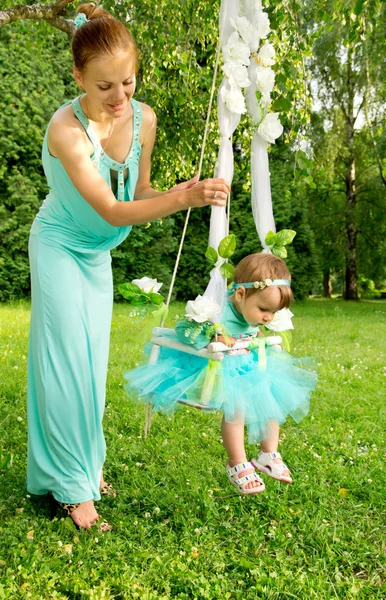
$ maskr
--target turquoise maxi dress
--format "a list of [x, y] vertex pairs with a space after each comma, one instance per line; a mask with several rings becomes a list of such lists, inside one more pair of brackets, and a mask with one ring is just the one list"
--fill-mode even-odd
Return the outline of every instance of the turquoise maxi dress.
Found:
[[[105, 442], [102, 428], [113, 294], [110, 250], [122, 242], [129, 234], [131, 227], [113, 227], [98, 215], [75, 188], [60, 161], [49, 154], [46, 133], [42, 153], [43, 164], [50, 190], [31, 228], [29, 247], [32, 290], [32, 305], [28, 365], [28, 449], [27, 488], [30, 493], [41, 495], [51, 492], [58, 501], [66, 503], [77, 503], [100, 499], [99, 486], [102, 466], [105, 459]], [[142, 118], [141, 104], [132, 99], [133, 117], [133, 138], [131, 148], [124, 163], [117, 163], [105, 154], [82, 109], [78, 98], [64, 105], [71, 104], [75, 115], [81, 123], [93, 145], [92, 161], [99, 173], [114, 190], [118, 201], [133, 201], [138, 175], [138, 168], [141, 149], [139, 136]]]

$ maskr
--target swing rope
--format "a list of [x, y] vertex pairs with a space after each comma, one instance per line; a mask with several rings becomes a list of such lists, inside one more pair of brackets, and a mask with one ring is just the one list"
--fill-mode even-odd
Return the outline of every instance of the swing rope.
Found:
[[[198, 180], [200, 180], [205, 153], [207, 138], [209, 130], [210, 118], [213, 102], [220, 56], [220, 42], [219, 40], [217, 47], [215, 64], [208, 108], [205, 127], [202, 144], [198, 172]], [[189, 208], [186, 216], [183, 230], [175, 263], [166, 303], [165, 302], [166, 307], [162, 317], [160, 327], [164, 326], [167, 316], [178, 269], [186, 234], [188, 224], [191, 212], [191, 208]], [[152, 418], [152, 406], [150, 403], [146, 403], [145, 408], [145, 424], [144, 433], [145, 439], [150, 433]], [[228, 211], [229, 209], [229, 201], [230, 195], [228, 195]], [[228, 229], [229, 227], [229, 212], [228, 214]]]

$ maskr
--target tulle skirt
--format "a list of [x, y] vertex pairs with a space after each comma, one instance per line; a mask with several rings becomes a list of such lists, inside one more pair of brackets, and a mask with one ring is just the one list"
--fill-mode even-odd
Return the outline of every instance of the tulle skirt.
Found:
[[168, 348], [162, 347], [157, 364], [145, 364], [124, 374], [127, 381], [125, 388], [130, 398], [151, 403], [154, 409], [168, 414], [173, 413], [180, 406], [179, 401], [186, 403], [197, 404], [213, 411], [222, 411], [226, 421], [234, 423], [242, 421], [247, 425], [249, 442], [253, 443], [266, 439], [270, 421], [280, 424], [284, 423], [289, 414], [297, 423], [308, 414], [310, 398], [317, 382], [315, 362], [312, 358], [295, 358], [285, 351], [279, 352], [267, 347], [265, 364], [260, 364], [257, 349], [245, 354], [226, 355], [222, 361], [203, 358]]

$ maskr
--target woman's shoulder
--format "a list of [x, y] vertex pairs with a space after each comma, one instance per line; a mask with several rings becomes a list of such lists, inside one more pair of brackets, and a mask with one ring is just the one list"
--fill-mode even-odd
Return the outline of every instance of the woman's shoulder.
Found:
[[69, 104], [61, 107], [56, 111], [52, 117], [48, 127], [48, 139], [50, 150], [53, 155], [56, 155], [59, 147], [65, 144], [73, 144], [82, 140], [85, 141], [84, 130], [78, 119], [74, 115], [72, 104]]
[[141, 106], [142, 114], [142, 120], [143, 126], [150, 129], [155, 127], [157, 119], [154, 110], [148, 105], [142, 102], [137, 101], [140, 106]]

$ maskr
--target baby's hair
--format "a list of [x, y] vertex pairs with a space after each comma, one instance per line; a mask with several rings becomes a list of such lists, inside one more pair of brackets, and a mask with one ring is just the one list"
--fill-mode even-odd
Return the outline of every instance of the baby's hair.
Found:
[[111, 55], [115, 52], [120, 51], [126, 51], [132, 58], [135, 71], [137, 67], [138, 51], [135, 42], [131, 34], [125, 25], [116, 19], [108, 12], [103, 8], [92, 3], [87, 3], [80, 5], [77, 9], [77, 14], [82, 13], [86, 15], [87, 21], [80, 26], [75, 32], [72, 41], [72, 51], [74, 63], [79, 71], [83, 71], [90, 60], [102, 55]]
[[[265, 279], [287, 279], [291, 282], [291, 276], [286, 265], [283, 260], [273, 254], [263, 253], [249, 254], [241, 260], [236, 267], [234, 279], [235, 283], [244, 283], [257, 281], [261, 281]], [[281, 296], [281, 300], [279, 309], [288, 308], [293, 298], [292, 290], [289, 286], [281, 285], [278, 286]], [[246, 297], [259, 292], [259, 290], [254, 288], [246, 289]]]

